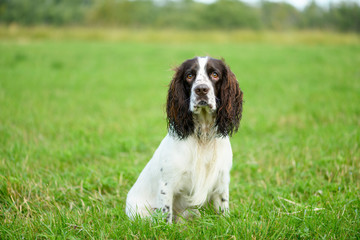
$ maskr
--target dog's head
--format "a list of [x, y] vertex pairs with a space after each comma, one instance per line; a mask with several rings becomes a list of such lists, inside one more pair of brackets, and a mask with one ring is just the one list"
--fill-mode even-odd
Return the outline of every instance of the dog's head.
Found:
[[237, 131], [241, 117], [242, 111], [243, 94], [239, 87], [238, 82], [228, 66], [221, 60], [215, 59], [208, 57], [197, 57], [185, 61], [177, 68], [169, 87], [167, 102], [167, 110], [168, 126], [171, 134], [176, 134], [178, 138], [183, 139], [194, 133], [194, 122], [193, 115], [205, 111], [209, 114], [213, 114], [216, 120], [215, 121], [216, 130], [219, 136], [228, 136]]

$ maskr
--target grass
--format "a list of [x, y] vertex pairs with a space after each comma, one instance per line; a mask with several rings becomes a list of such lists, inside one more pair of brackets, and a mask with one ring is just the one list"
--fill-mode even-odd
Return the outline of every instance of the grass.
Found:
[[122, 41], [157, 43], [201, 43], [208, 42], [220, 44], [229, 43], [256, 43], [289, 44], [296, 44], [300, 43], [309, 45], [320, 44], [360, 44], [360, 38], [359, 34], [353, 33], [339, 34], [335, 32], [328, 32], [312, 30], [279, 32], [246, 30], [220, 31], [211, 31], [207, 30], [191, 31], [183, 30], [163, 29], [126, 29], [94, 27], [78, 27], [76, 26], [64, 28], [54, 28], [47, 26], [38, 26], [25, 28], [17, 25], [3, 26], [0, 25], [0, 39], [7, 40], [25, 42], [31, 40], [31, 41], [54, 40], [65, 40], [106, 41], [115, 42]]
[[[143, 40], [127, 32], [126, 39], [107, 39], [109, 32], [97, 30], [102, 37], [54, 37], [62, 31], [49, 29], [43, 38], [33, 37], [34, 31], [11, 35], [9, 29], [1, 28], [0, 53], [0, 239], [33, 239], [37, 238], [140, 239], [146, 238], [177, 239], [181, 238], [212, 239], [290, 239], [294, 238], [315, 239], [360, 239], [360, 70], [360, 46], [355, 36], [337, 35], [334, 42], [319, 35], [318, 40], [307, 42], [300, 39], [312, 39], [311, 33], [296, 34], [303, 37], [298, 40], [281, 41], [283, 34], [271, 33], [272, 39], [280, 38], [280, 44], [272, 40], [241, 41], [236, 38], [212, 39], [213, 33], [201, 37], [207, 41], [192, 40], [188, 32], [183, 44], [162, 32], [166, 37], [153, 41], [147, 37]], [[157, 218], [152, 222], [143, 220], [129, 221], [124, 212], [126, 194], [166, 133], [166, 124], [164, 107], [167, 87], [172, 75], [170, 68], [193, 56], [206, 54], [225, 58], [238, 78], [246, 100], [240, 130], [232, 139], [234, 158], [230, 188], [231, 216], [220, 217], [207, 210], [202, 211], [203, 217], [181, 224], [167, 225]]]

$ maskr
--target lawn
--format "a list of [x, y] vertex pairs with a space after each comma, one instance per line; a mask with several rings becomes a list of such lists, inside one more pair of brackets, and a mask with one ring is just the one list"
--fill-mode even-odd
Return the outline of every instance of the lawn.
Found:
[[[144, 39], [136, 35], [108, 38], [117, 32], [102, 36], [99, 29], [95, 35], [61, 35], [61, 31], [49, 29], [42, 35], [30, 30], [24, 34], [14, 34], [9, 30], [0, 30], [0, 239], [53, 239], [57, 238], [72, 239], [84, 238], [89, 239], [178, 239], [182, 238], [199, 239], [289, 239], [294, 238], [317, 239], [360, 239], [360, 41], [358, 37], [338, 34], [333, 42], [320, 34], [300, 33], [290, 40], [282, 34], [273, 33], [270, 37], [249, 37], [249, 33], [234, 35], [229, 38], [214, 37], [217, 33], [205, 33], [200, 40], [186, 32], [183, 43], [177, 39], [181, 33], [172, 37], [163, 32], [159, 38], [148, 33]], [[240, 130], [231, 140], [234, 154], [230, 188], [230, 217], [221, 217], [208, 210], [202, 210], [202, 217], [182, 224], [168, 225], [158, 219], [151, 221], [140, 220], [130, 221], [124, 213], [126, 194], [166, 133], [165, 102], [168, 84], [173, 74], [172, 68], [183, 61], [197, 55], [207, 55], [224, 58], [238, 78], [245, 100]]]

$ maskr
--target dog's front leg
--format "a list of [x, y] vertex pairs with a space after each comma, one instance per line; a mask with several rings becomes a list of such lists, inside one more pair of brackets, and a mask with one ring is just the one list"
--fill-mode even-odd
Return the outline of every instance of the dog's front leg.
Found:
[[220, 194], [214, 194], [213, 199], [212, 197], [213, 202], [213, 206], [214, 208], [218, 213], [227, 214], [229, 213], [229, 194], [228, 190]]
[[159, 203], [162, 213], [166, 215], [166, 220], [168, 223], [172, 223], [173, 215], [173, 190], [169, 182], [164, 180], [162, 180], [160, 181], [159, 196]]
[[219, 186], [218, 188], [220, 191], [213, 194], [212, 199], [212, 203], [214, 208], [218, 213], [227, 214], [229, 213], [229, 188], [230, 178], [229, 174], [223, 174], [220, 181], [219, 182]]

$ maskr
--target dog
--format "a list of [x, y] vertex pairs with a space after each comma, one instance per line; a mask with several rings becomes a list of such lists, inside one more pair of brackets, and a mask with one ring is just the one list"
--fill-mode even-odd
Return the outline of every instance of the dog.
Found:
[[243, 93], [239, 87], [238, 81], [233, 73], [223, 60], [207, 57], [197, 57], [185, 61], [175, 69], [175, 73], [169, 87], [166, 107], [168, 126], [168, 133], [161, 143], [127, 195], [126, 206], [126, 214], [133, 220], [136, 216], [149, 217], [156, 211], [161, 212], [168, 223], [178, 220], [180, 216], [188, 219], [190, 211], [209, 204], [219, 213], [229, 213], [229, 194], [230, 172], [232, 165], [232, 151], [229, 137], [238, 130], [242, 115]]

